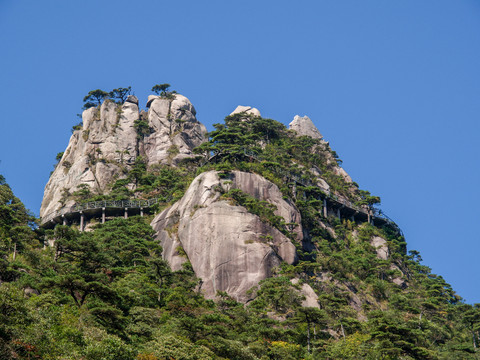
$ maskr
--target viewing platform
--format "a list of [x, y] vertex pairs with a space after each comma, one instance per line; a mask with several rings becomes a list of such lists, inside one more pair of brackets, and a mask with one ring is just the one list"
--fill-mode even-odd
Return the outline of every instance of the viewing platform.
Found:
[[137, 215], [143, 216], [145, 212], [149, 210], [154, 204], [166, 204], [156, 199], [142, 200], [135, 199], [129, 200], [109, 200], [81, 203], [75, 204], [69, 207], [64, 207], [47, 215], [41, 219], [41, 227], [46, 228], [53, 228], [56, 224], [69, 225], [73, 223], [78, 223], [80, 231], [84, 230], [87, 219], [98, 218], [101, 223], [105, 222], [107, 217], [121, 217], [128, 218], [128, 216]]

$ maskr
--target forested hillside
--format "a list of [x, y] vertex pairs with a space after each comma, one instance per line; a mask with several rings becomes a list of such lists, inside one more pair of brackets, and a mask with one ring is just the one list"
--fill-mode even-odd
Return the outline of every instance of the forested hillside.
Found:
[[[227, 292], [218, 292], [213, 300], [204, 298], [201, 279], [196, 277], [194, 256], [179, 245], [176, 255], [184, 258], [180, 271], [173, 271], [162, 255], [162, 248], [150, 223], [154, 216], [119, 218], [90, 225], [89, 231], [79, 231], [76, 226], [57, 225], [52, 231], [37, 227], [36, 220], [13, 194], [4, 178], [0, 177], [0, 359], [83, 359], [87, 360], [235, 359], [476, 359], [480, 325], [480, 306], [464, 304], [442, 277], [431, 273], [417, 251], [407, 251], [407, 242], [394, 222], [380, 225], [324, 213], [321, 199], [327, 195], [317, 184], [321, 179], [328, 184], [331, 194], [359, 207], [378, 210], [380, 199], [361, 189], [338, 171], [340, 160], [326, 141], [296, 134], [279, 122], [244, 113], [228, 117], [209, 134], [208, 140], [194, 150], [198, 156], [184, 159], [175, 164], [148, 165], [142, 156], [137, 157], [124, 178], [113, 181], [103, 193], [84, 188], [72, 193], [70, 200], [78, 202], [103, 199], [158, 198], [162, 200], [155, 210], [160, 214], [182, 199], [197, 177], [210, 171], [223, 180], [216, 190], [219, 201], [244, 209], [294, 244], [297, 259], [289, 265], [285, 261], [272, 270], [272, 274], [250, 290], [247, 303], [236, 302]], [[275, 206], [237, 188], [228, 188], [234, 171], [257, 174], [277, 186], [283, 196], [301, 215], [301, 224], [286, 223]], [[303, 288], [308, 285], [314, 292], [315, 306], [307, 306]], [[171, 236], [177, 229], [172, 226], [166, 230]]]

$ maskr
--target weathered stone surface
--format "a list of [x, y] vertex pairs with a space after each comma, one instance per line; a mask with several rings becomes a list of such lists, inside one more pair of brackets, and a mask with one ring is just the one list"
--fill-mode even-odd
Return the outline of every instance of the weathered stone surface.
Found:
[[141, 149], [143, 154], [144, 153], [149, 165], [160, 163], [167, 164], [175, 164], [180, 160], [184, 158], [193, 156], [193, 148], [206, 141], [206, 127], [195, 119], [196, 110], [187, 98], [179, 94], [175, 94], [174, 100], [159, 97], [155, 97], [150, 103], [150, 107], [148, 113], [148, 122], [153, 132], [145, 138]]
[[[291, 264], [297, 261], [295, 245], [278, 230], [262, 222], [258, 216], [248, 213], [244, 207], [233, 205], [228, 201], [220, 199], [221, 191], [227, 191], [231, 188], [237, 188], [259, 199], [269, 201], [278, 207], [277, 215], [283, 216], [286, 222], [301, 222], [298, 210], [291, 204], [282, 199], [279, 189], [273, 184], [256, 174], [234, 171], [230, 178], [222, 180], [214, 170], [199, 175], [192, 183], [182, 199], [170, 208], [165, 210], [153, 220], [152, 225], [157, 232], [157, 237], [164, 250], [163, 256], [169, 263], [173, 270], [178, 270], [187, 259], [180, 254], [179, 247], [183, 248], [197, 276], [202, 279], [202, 292], [209, 298], [214, 298], [218, 291], [224, 291], [239, 301], [246, 302], [249, 298], [247, 291], [272, 274], [272, 270], [283, 261]], [[301, 238], [302, 231], [299, 224], [297, 234]]]
[[330, 187], [327, 182], [323, 179], [321, 177], [321, 173], [319, 169], [314, 167], [310, 169], [310, 172], [316, 176], [316, 178], [317, 186], [321, 188], [324, 192], [329, 193], [330, 191]]
[[391, 281], [403, 289], [406, 289], [408, 286], [407, 282], [401, 278], [400, 277], [396, 277]]
[[378, 236], [374, 236], [371, 240], [371, 245], [375, 248], [377, 253], [377, 257], [383, 260], [387, 260], [389, 256], [389, 252], [388, 247], [386, 240]]
[[[303, 283], [300, 289], [300, 293], [304, 296], [304, 299], [301, 304], [304, 307], [309, 307], [320, 308], [320, 306], [318, 302], [318, 296], [309, 284]], [[294, 284], [298, 284], [299, 280], [299, 279], [295, 278], [290, 281]]]
[[152, 102], [156, 99], [160, 98], [160, 96], [156, 95], [149, 95], [148, 97], [146, 106], [149, 107], [150, 107]]
[[323, 137], [319, 131], [308, 116], [301, 117], [297, 114], [289, 125], [289, 129], [293, 130], [300, 136], [309, 136], [318, 139], [322, 139]]
[[82, 113], [83, 127], [72, 134], [68, 147], [45, 187], [44, 196], [39, 215], [43, 217], [64, 206], [74, 205], [71, 199], [61, 202], [64, 189], [71, 193], [77, 190], [79, 185], [85, 184], [90, 188], [92, 193], [104, 193], [109, 191], [109, 185], [117, 178], [123, 177], [133, 164], [138, 155], [143, 155], [149, 165], [159, 163], [168, 163], [175, 164], [183, 158], [192, 156], [192, 149], [206, 140], [206, 127], [196, 120], [194, 107], [186, 97], [176, 93], [174, 100], [165, 99], [154, 95], [149, 97], [152, 103], [150, 110], [146, 116], [153, 132], [144, 139], [139, 141], [134, 125], [135, 120], [139, 119], [138, 99], [130, 94], [123, 105], [118, 105], [108, 99], [99, 108], [89, 108]]
[[[105, 101], [100, 108], [89, 108], [82, 113], [83, 129], [74, 131], [72, 135], [68, 146], [46, 185], [39, 215], [43, 217], [62, 207], [61, 199], [65, 189], [71, 193], [77, 190], [80, 184], [87, 184], [93, 193], [102, 193], [108, 190], [108, 185], [117, 177], [123, 174], [122, 168], [127, 168], [134, 163], [136, 155], [137, 134], [134, 128], [134, 121], [138, 119], [138, 106], [132, 102], [126, 102], [122, 105], [117, 105], [111, 101]], [[68, 200], [65, 205], [73, 205], [73, 200]]]
[[338, 166], [337, 165], [334, 169], [335, 174], [341, 176], [346, 182], [351, 183], [353, 182], [352, 178], [349, 175], [344, 169]]
[[133, 95], [128, 95], [125, 101], [125, 102], [129, 102], [137, 105], [138, 107], [139, 102], [137, 97]]
[[252, 115], [260, 117], [261, 115], [259, 110], [250, 106], [243, 106], [239, 105], [230, 115], [234, 115], [235, 114], [244, 112], [248, 114], [252, 114]]

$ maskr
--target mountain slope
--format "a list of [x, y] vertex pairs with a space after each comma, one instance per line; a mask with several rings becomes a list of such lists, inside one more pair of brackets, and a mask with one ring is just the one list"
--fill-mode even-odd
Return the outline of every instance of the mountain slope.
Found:
[[[0, 191], [0, 358], [10, 359], [196, 359], [476, 359], [480, 325], [480, 307], [464, 304], [442, 277], [431, 273], [416, 251], [409, 251], [401, 230], [378, 211], [379, 198], [359, 188], [339, 166], [341, 162], [321, 136], [304, 136], [312, 130], [309, 118], [296, 117], [291, 130], [274, 120], [261, 118], [258, 111], [234, 112], [194, 149], [191, 142], [185, 150], [165, 152], [164, 143], [149, 140], [162, 137], [154, 131], [135, 131], [139, 154], [100, 193], [94, 188], [68, 200], [74, 202], [102, 199], [159, 198], [154, 216], [111, 217], [103, 224], [92, 216], [87, 231], [79, 231], [77, 225], [35, 228], [30, 216], [1, 177]], [[161, 131], [171, 131], [167, 141], [184, 141], [188, 126], [181, 122], [165, 122]], [[193, 109], [186, 105], [184, 117], [196, 130], [203, 128], [192, 120]], [[145, 143], [158, 145], [158, 152], [146, 156]], [[167, 102], [153, 96], [150, 107], [156, 102], [168, 113]], [[194, 131], [192, 137], [198, 139], [202, 131]], [[103, 135], [89, 133], [89, 140]], [[144, 112], [137, 120], [146, 120]], [[155, 115], [157, 120], [169, 118]]]

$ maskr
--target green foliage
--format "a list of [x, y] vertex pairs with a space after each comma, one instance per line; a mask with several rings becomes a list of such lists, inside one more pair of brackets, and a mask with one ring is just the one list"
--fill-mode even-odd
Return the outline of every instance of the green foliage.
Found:
[[250, 195], [245, 193], [239, 189], [231, 189], [226, 193], [222, 195], [223, 198], [232, 200], [236, 205], [240, 205], [245, 207], [251, 213], [259, 216], [262, 221], [269, 224], [289, 237], [293, 236], [286, 227], [286, 224], [282, 216], [275, 215], [275, 211], [277, 210], [276, 206], [272, 204], [267, 201], [261, 201]]
[[76, 201], [78, 202], [82, 202], [86, 201], [90, 199], [92, 194], [90, 186], [86, 184], [79, 184], [75, 192], [73, 192], [73, 196]]
[[126, 88], [120, 88], [114, 89], [110, 92], [108, 96], [119, 104], [123, 104], [127, 98], [131, 93], [131, 86], [130, 86]]
[[55, 159], [58, 163], [60, 161], [64, 154], [64, 152], [60, 152], [58, 153], [57, 154]]
[[72, 127], [71, 132], [72, 130], [72, 133], [77, 130], [82, 130], [83, 128], [83, 123], [81, 120], [81, 122], [73, 126]]
[[99, 89], [95, 89], [97, 90], [92, 90], [85, 96], [83, 100], [84, 104], [84, 109], [86, 109], [100, 105], [104, 100], [110, 96], [110, 94], [109, 93]]
[[165, 335], [154, 338], [155, 339], [145, 345], [145, 354], [152, 354], [157, 359], [171, 359], [194, 360], [208, 360], [216, 358], [214, 353], [205, 346], [192, 344], [185, 339], [169, 335]]
[[149, 128], [148, 120], [144, 118], [140, 117], [140, 118], [134, 121], [134, 127], [137, 133], [137, 139], [139, 140], [143, 139], [146, 135], [149, 135], [152, 131], [150, 127]]
[[[244, 306], [220, 291], [215, 302], [205, 299], [200, 292], [202, 281], [196, 278], [191, 264], [187, 261], [181, 270], [173, 272], [161, 255], [163, 251], [145, 217], [119, 218], [95, 225], [91, 231], [79, 232], [73, 228], [59, 225], [53, 230], [36, 229], [35, 221], [0, 175], [0, 359], [135, 359], [139, 360], [186, 359], [476, 359], [480, 338], [480, 304], [464, 304], [442, 277], [432, 274], [416, 250], [407, 254], [405, 239], [392, 227], [381, 228], [322, 215], [324, 192], [313, 183], [319, 172], [333, 193], [364, 206], [373, 206], [380, 200], [335, 174], [338, 158], [325, 142], [307, 137], [296, 137], [280, 123], [242, 113], [227, 117], [224, 124], [217, 124], [208, 141], [195, 150], [212, 158], [199, 167], [199, 159], [189, 159], [175, 166], [161, 165], [147, 167], [146, 160], [139, 156], [132, 168], [113, 184], [108, 195], [95, 195], [88, 186], [79, 186], [73, 194], [64, 190], [63, 201], [73, 196], [76, 201], [157, 197], [163, 202], [173, 202], [181, 198], [197, 174], [214, 168], [228, 184], [232, 170], [255, 172], [276, 184], [281, 190], [285, 200], [296, 206], [301, 215], [304, 241], [296, 243], [299, 261], [293, 265], [283, 264], [251, 291], [251, 300]], [[243, 207], [293, 240], [292, 224], [287, 224], [270, 202], [262, 201], [237, 189], [230, 189], [221, 198]], [[318, 307], [303, 307], [304, 296], [301, 291], [308, 285], [318, 297]], [[149, 133], [148, 124], [141, 118], [135, 125], [140, 139]], [[380, 250], [371, 245], [376, 236], [384, 240]], [[42, 247], [45, 237], [55, 242], [53, 247]], [[169, 151], [173, 158], [178, 149], [172, 147]], [[158, 91], [168, 95], [168, 86]], [[381, 249], [386, 256], [381, 259], [377, 254]]]
[[363, 190], [359, 190], [358, 193], [360, 196], [361, 200], [357, 201], [356, 204], [357, 206], [366, 205], [370, 206], [378, 204], [380, 204], [381, 200], [378, 196], [372, 196], [369, 191]]
[[152, 87], [151, 91], [152, 91], [161, 96], [169, 99], [173, 99], [173, 97], [176, 92], [177, 91], [169, 91], [170, 85], [171, 84], [165, 83], [161, 84], [157, 84]]

